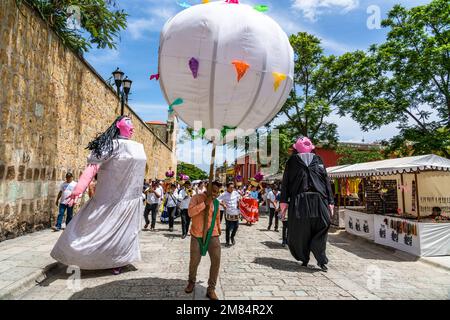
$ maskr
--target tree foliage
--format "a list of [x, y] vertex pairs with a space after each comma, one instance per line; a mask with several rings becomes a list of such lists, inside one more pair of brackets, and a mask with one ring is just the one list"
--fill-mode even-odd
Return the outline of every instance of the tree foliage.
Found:
[[338, 160], [338, 165], [342, 165], [360, 163], [368, 162], [373, 161], [380, 160], [384, 159], [384, 156], [380, 149], [358, 150], [357, 148], [343, 145], [337, 146], [336, 152], [340, 157]]
[[195, 166], [195, 165], [183, 162], [178, 162], [177, 167], [177, 171], [180, 175], [182, 173], [187, 175], [188, 177], [189, 175], [190, 180], [201, 180], [208, 179], [208, 177], [207, 173]]
[[290, 36], [290, 42], [294, 50], [295, 61], [294, 76], [294, 86], [289, 97], [277, 116], [286, 116], [288, 120], [277, 127], [286, 135], [292, 138], [302, 135], [307, 136], [314, 142], [330, 146], [336, 146], [338, 137], [336, 124], [325, 121], [339, 105], [342, 100], [348, 97], [349, 93], [348, 89], [355, 81], [352, 67], [363, 53], [359, 52], [351, 54], [347, 53], [341, 56], [325, 56], [318, 38], [305, 32]]
[[340, 110], [341, 115], [349, 113], [361, 126], [363, 130], [375, 129], [397, 121], [401, 132], [386, 143], [388, 150], [400, 156], [430, 153], [437, 153], [449, 157], [450, 132], [450, 3], [446, 0], [434, 0], [429, 4], [408, 9], [398, 5], [394, 6], [382, 24], [384, 28], [389, 28], [386, 41], [379, 45], [374, 45], [363, 55], [354, 68], [354, 75], [358, 80], [352, 91], [352, 95], [342, 103]]
[[[119, 9], [116, 0], [54, 0], [50, 1], [46, 0], [15, 0], [20, 10], [21, 3], [26, 3], [36, 10], [47, 23], [60, 37], [66, 46], [71, 48], [80, 54], [87, 51], [95, 45], [99, 48], [116, 48], [116, 40], [119, 36], [121, 30], [126, 28], [126, 23], [127, 15], [124, 11]], [[71, 6], [79, 8], [81, 30], [77, 30], [72, 28], [69, 23], [69, 18], [73, 18], [73, 12]]]

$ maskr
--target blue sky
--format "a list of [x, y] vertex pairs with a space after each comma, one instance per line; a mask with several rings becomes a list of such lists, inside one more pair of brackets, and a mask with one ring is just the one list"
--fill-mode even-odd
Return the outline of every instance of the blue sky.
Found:
[[[93, 49], [84, 56], [104, 78], [108, 79], [116, 67], [120, 67], [133, 82], [129, 104], [143, 120], [158, 120], [165, 121], [167, 117], [167, 105], [161, 93], [158, 81], [149, 81], [149, 76], [157, 72], [159, 33], [166, 20], [184, 9], [174, 0], [119, 0], [119, 6], [129, 14], [127, 30], [121, 32], [121, 38], [116, 50], [101, 50]], [[369, 29], [366, 23], [375, 10], [379, 10], [383, 19], [394, 4], [399, 3], [406, 7], [410, 7], [430, 2], [421, 0], [262, 0], [242, 1], [245, 4], [264, 4], [270, 6], [267, 14], [277, 21], [288, 34], [305, 31], [315, 35], [321, 39], [326, 54], [332, 54], [339, 55], [345, 52], [360, 49], [367, 49], [371, 44], [381, 42], [385, 39], [386, 29]], [[358, 124], [348, 118], [341, 118], [334, 115], [328, 120], [338, 124], [338, 132], [341, 141], [359, 141], [363, 138], [368, 142], [391, 137], [397, 132], [395, 124], [384, 127], [379, 130], [364, 132], [360, 130]], [[191, 4], [199, 4], [202, 0], [179, 0], [179, 2], [187, 2]], [[182, 145], [179, 149], [184, 150]]]

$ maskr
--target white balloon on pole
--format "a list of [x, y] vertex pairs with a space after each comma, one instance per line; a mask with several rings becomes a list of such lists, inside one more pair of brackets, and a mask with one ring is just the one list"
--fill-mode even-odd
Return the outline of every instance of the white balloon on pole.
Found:
[[[244, 130], [255, 129], [270, 121], [280, 109], [286, 100], [293, 85], [294, 55], [288, 37], [278, 24], [268, 16], [245, 4], [232, 4], [221, 1], [195, 5], [182, 11], [165, 23], [160, 37], [159, 62], [160, 87], [169, 105], [177, 101], [172, 110], [188, 125], [194, 127], [196, 121], [201, 121], [201, 126], [207, 130], [213, 128], [221, 130], [225, 127], [233, 128], [237, 127]], [[244, 69], [238, 80], [238, 65]]]

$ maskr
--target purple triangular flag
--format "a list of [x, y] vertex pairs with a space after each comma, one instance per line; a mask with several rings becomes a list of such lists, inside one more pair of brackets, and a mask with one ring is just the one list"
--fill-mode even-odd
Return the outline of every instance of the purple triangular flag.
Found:
[[197, 78], [199, 66], [199, 62], [196, 58], [192, 57], [189, 61], [189, 67], [191, 71], [194, 78]]

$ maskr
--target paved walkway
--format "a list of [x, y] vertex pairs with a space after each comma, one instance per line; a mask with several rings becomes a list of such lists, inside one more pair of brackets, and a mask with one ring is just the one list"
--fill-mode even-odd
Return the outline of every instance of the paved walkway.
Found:
[[[259, 223], [250, 227], [242, 224], [237, 235], [237, 244], [230, 248], [223, 247], [220, 277], [217, 292], [221, 299], [411, 299], [450, 299], [450, 271], [418, 260], [413, 256], [371, 243], [339, 231], [329, 233], [328, 255], [330, 261], [328, 273], [324, 273], [315, 268], [315, 260], [311, 259], [309, 268], [303, 268], [280, 243], [281, 232], [266, 231], [267, 217], [262, 217]], [[75, 276], [67, 272], [67, 267], [57, 264], [49, 257], [49, 252], [60, 233], [54, 233], [48, 230], [0, 243], [0, 298], [39, 299], [204, 299], [210, 259], [205, 256], [199, 268], [198, 284], [193, 295], [184, 294], [189, 260], [189, 238], [183, 240], [180, 236], [180, 225], [176, 224], [174, 233], [168, 232], [167, 225], [157, 224], [157, 232], [141, 232], [141, 248], [143, 260], [116, 277], [109, 271], [81, 271], [81, 282], [74, 280]], [[44, 267], [49, 265], [54, 268], [46, 276]], [[33, 276], [40, 283], [31, 288]]]

